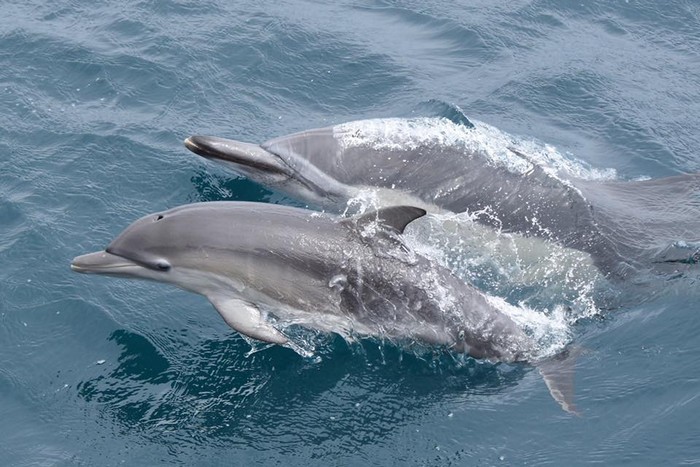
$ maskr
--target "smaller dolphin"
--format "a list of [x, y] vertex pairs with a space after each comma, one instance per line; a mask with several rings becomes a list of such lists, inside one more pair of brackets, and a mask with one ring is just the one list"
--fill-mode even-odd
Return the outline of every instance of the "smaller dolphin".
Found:
[[[414, 341], [443, 346], [457, 352], [465, 352], [476, 358], [508, 362], [532, 361], [537, 358], [536, 344], [488, 297], [458, 279], [446, 269], [411, 251], [402, 242], [399, 235], [408, 223], [425, 214], [423, 209], [404, 206], [386, 208], [360, 216], [344, 218], [281, 205], [240, 202], [210, 202], [182, 206], [143, 217], [129, 226], [102, 251], [76, 257], [71, 264], [73, 271], [163, 282], [206, 296], [231, 328], [248, 337], [297, 349], [294, 343], [268, 319], [267, 309], [283, 321], [326, 332], [335, 332], [347, 337], [355, 335]], [[546, 363], [540, 367], [550, 390], [565, 410], [574, 412], [568, 383], [559, 384]]]

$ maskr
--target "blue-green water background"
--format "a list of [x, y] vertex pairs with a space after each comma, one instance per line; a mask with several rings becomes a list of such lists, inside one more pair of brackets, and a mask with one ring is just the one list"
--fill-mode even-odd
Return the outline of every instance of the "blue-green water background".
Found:
[[700, 171], [700, 3], [695, 0], [516, 1], [432, 2], [410, 1], [129, 1], [5, 1], [0, 20], [0, 423], [0, 462], [4, 465], [253, 465], [416, 465], [605, 464], [648, 465], [700, 463], [700, 295], [695, 281], [669, 281], [653, 299], [575, 325], [574, 342], [586, 349], [577, 366], [576, 391], [582, 418], [568, 416], [553, 402], [538, 373], [531, 368], [478, 364], [438, 367], [394, 349], [366, 343], [360, 350], [329, 338], [317, 364], [279, 347], [248, 355], [249, 346], [226, 326], [204, 298], [158, 284], [79, 276], [67, 267], [72, 256], [100, 249], [129, 222], [147, 213], [189, 202], [228, 199], [294, 202], [201, 160], [183, 148], [181, 141], [190, 134], [212, 134], [257, 142], [295, 131], [362, 118], [439, 113], [434, 107], [458, 105], [469, 115], [511, 133], [538, 139], [596, 167], [613, 167], [623, 179]]

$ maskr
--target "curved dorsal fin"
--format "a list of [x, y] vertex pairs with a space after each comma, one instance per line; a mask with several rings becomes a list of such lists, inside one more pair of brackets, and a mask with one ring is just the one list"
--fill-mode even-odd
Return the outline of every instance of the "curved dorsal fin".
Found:
[[395, 230], [400, 233], [403, 233], [406, 226], [411, 222], [425, 215], [426, 211], [424, 209], [412, 206], [391, 206], [373, 211], [341, 221], [344, 223], [351, 223], [356, 226], [363, 227], [373, 222], [377, 222], [382, 225]]

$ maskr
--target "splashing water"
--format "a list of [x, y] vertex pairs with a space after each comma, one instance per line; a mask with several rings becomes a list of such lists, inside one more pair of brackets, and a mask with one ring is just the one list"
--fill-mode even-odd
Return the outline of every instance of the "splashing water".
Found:
[[[457, 214], [447, 213], [429, 215], [410, 224], [402, 238], [409, 250], [376, 251], [377, 256], [388, 255], [410, 264], [416, 253], [433, 260], [451, 270], [454, 274], [483, 292], [490, 304], [508, 316], [536, 342], [535, 359], [551, 356], [562, 350], [571, 339], [571, 326], [580, 319], [598, 314], [597, 294], [608, 285], [587, 254], [540, 239], [505, 233], [477, 222], [479, 216], [494, 216], [487, 211]], [[410, 149], [435, 145], [463, 148], [466, 158], [474, 151], [485, 155], [485, 162], [503, 167], [515, 173], [526, 174], [537, 165], [558, 178], [559, 173], [586, 179], [609, 179], [617, 177], [613, 169], [599, 170], [563, 156], [552, 146], [511, 136], [487, 124], [475, 121], [473, 128], [442, 118], [417, 118], [413, 119], [381, 119], [352, 122], [338, 126], [341, 145], [346, 147], [367, 146], [377, 149]], [[324, 333], [303, 328], [296, 320], [279, 320], [275, 321], [291, 338], [290, 347], [302, 356], [319, 358], [315, 350]], [[386, 194], [367, 187], [347, 202], [344, 216], [362, 214], [382, 208]], [[352, 323], [324, 323], [349, 343], [357, 342]], [[432, 298], [446, 300], [445, 310], [449, 309], [449, 293], [434, 281], [425, 287], [436, 294]], [[370, 238], [377, 233], [378, 224], [367, 223], [360, 234]]]
[[600, 291], [607, 290], [607, 282], [586, 254], [537, 239], [504, 233], [484, 226], [475, 221], [476, 214], [445, 215], [429, 215], [410, 224], [404, 237], [406, 243], [420, 254], [434, 260], [451, 270], [460, 278], [482, 290], [491, 304], [516, 322], [538, 344], [537, 357], [550, 356], [561, 350], [570, 340], [570, 326], [580, 319], [598, 314], [597, 298]]
[[571, 339], [570, 325], [573, 324], [567, 316], [565, 307], [558, 305], [549, 310], [538, 311], [521, 304], [515, 306], [498, 297], [486, 295], [489, 303], [507, 315], [535, 341], [536, 345], [535, 354], [531, 356], [534, 361], [554, 356], [563, 350], [566, 345], [570, 343]]
[[[538, 343], [544, 356], [564, 347], [570, 338], [570, 326], [580, 319], [599, 314], [598, 299], [603, 290], [610, 290], [609, 284], [594, 265], [588, 254], [539, 239], [504, 233], [476, 222], [478, 216], [493, 216], [489, 211], [457, 214], [433, 214], [408, 225], [404, 240], [410, 248], [450, 269], [459, 277], [486, 293], [491, 303], [514, 320]], [[526, 174], [537, 166], [566, 184], [571, 177], [590, 180], [609, 180], [618, 177], [614, 169], [598, 169], [557, 151], [555, 147], [530, 139], [515, 137], [485, 123], [472, 120], [473, 127], [442, 117], [425, 117], [408, 119], [389, 118], [351, 122], [338, 126], [337, 137], [344, 148], [363, 146], [381, 150], [409, 150], [437, 146], [462, 149], [465, 158], [479, 152], [485, 163], [505, 168], [515, 174]], [[364, 189], [348, 202], [345, 214], [365, 212], [382, 206], [383, 193], [372, 189]]]
[[406, 231], [405, 241], [420, 253], [439, 262], [462, 278], [493, 294], [506, 297], [511, 302], [523, 301], [533, 306], [548, 305], [552, 303], [564, 303], [576, 309], [580, 317], [596, 313], [595, 305], [590, 302], [591, 295], [605, 280], [593, 263], [588, 254], [537, 238], [502, 232], [483, 225], [475, 220], [482, 213], [460, 214], [433, 214], [410, 224]]
[[393, 118], [362, 120], [337, 125], [334, 135], [344, 149], [363, 146], [379, 150], [413, 150], [427, 146], [462, 148], [466, 158], [471, 153], [478, 153], [484, 156], [487, 163], [506, 168], [513, 173], [525, 174], [533, 169], [535, 165], [540, 166], [552, 176], [563, 175], [562, 182], [566, 182], [566, 178], [571, 177], [590, 180], [608, 180], [617, 178], [616, 170], [594, 168], [580, 160], [575, 160], [562, 154], [553, 146], [530, 139], [513, 136], [485, 123], [472, 119], [473, 127], [456, 123], [444, 117], [423, 117], [409, 119]]
[[[430, 215], [410, 223], [401, 239], [408, 249], [389, 249], [375, 252], [378, 256], [387, 255], [411, 265], [416, 254], [424, 256], [449, 269], [466, 282], [481, 289], [490, 304], [509, 317], [534, 341], [535, 347], [529, 356], [535, 361], [555, 355], [571, 341], [571, 326], [581, 318], [597, 314], [596, 293], [606, 282], [586, 254], [537, 239], [504, 233], [478, 223], [475, 219], [480, 213]], [[300, 319], [289, 318], [294, 313], [275, 313], [282, 310], [270, 310], [270, 319], [291, 338], [290, 347], [305, 358], [320, 359], [317, 349], [322, 348], [329, 331], [339, 335], [351, 346], [370, 334], [380, 341], [388, 340], [402, 349], [418, 355], [426, 352], [426, 347], [416, 343], [391, 340], [380, 326], [372, 332], [363, 332], [354, 328], [358, 323], [319, 316], [310, 324], [308, 318]], [[447, 312], [454, 309], [452, 294], [440, 282], [439, 278], [426, 274], [420, 285]], [[366, 212], [377, 208], [378, 202], [370, 191], [353, 200], [347, 210], [355, 212]], [[328, 284], [329, 288], [342, 287], [343, 278], [334, 277]], [[366, 235], [375, 236], [378, 225], [369, 223], [362, 228], [369, 229]]]

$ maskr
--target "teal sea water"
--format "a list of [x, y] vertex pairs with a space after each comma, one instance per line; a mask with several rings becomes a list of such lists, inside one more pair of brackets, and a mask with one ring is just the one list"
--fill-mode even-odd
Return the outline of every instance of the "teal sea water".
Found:
[[9, 0], [3, 3], [0, 24], [0, 416], [0, 465], [539, 465], [685, 465], [700, 464], [700, 309], [697, 277], [660, 278], [623, 305], [579, 319], [569, 328], [570, 340], [583, 351], [576, 366], [576, 398], [582, 417], [567, 415], [552, 400], [538, 372], [533, 367], [435, 360], [371, 340], [352, 346], [335, 336], [321, 338], [317, 359], [302, 358], [287, 348], [272, 347], [251, 353], [248, 343], [227, 327], [206, 299], [161, 284], [82, 276], [69, 271], [73, 256], [102, 248], [129, 223], [145, 214], [185, 203], [216, 200], [250, 200], [300, 205], [189, 153], [181, 143], [190, 134], [209, 134], [256, 142], [300, 130], [365, 118], [431, 116], [482, 121], [518, 138], [551, 146], [567, 159], [592, 168], [613, 169], [619, 178], [659, 177], [700, 171], [700, 8], [697, 0], [523, 1], [426, 2], [410, 1], [133, 1], [115, 2]]

